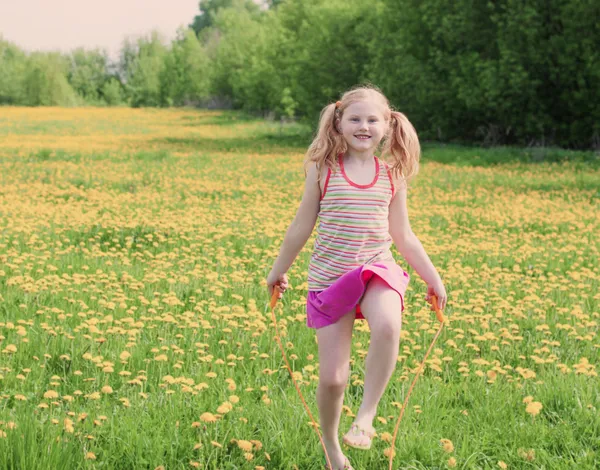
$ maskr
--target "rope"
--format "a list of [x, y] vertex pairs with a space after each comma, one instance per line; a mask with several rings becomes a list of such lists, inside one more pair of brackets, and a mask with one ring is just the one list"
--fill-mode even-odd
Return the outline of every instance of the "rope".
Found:
[[277, 287], [273, 289], [273, 293], [270, 301], [270, 305], [274, 327], [275, 327], [276, 334], [275, 338], [278, 343], [286, 365], [296, 389], [312, 421], [314, 429], [317, 433], [322, 446], [324, 450], [327, 462], [328, 468], [333, 468], [320, 432], [318, 426], [313, 416], [302, 395], [294, 377], [293, 373], [286, 356], [281, 342], [274, 311], [277, 303], [279, 292]]
[[[323, 440], [317, 424], [297, 384], [285, 353], [280, 337], [275, 314], [275, 307], [277, 303], [280, 290], [275, 286], [269, 305], [271, 310], [272, 318], [276, 333], [275, 338], [278, 344], [294, 385], [309, 416], [317, 433], [325, 454], [327, 465], [329, 469], [333, 468], [330, 460]], [[446, 321], [442, 312], [438, 307], [437, 298], [434, 294], [431, 298], [433, 308], [440, 323], [440, 327], [437, 332], [420, 366], [410, 387], [401, 409], [399, 417], [395, 427], [390, 454], [389, 470], [392, 470], [393, 459], [394, 455], [394, 445], [397, 436], [397, 432], [411, 393], [418, 378], [421, 373], [427, 358], [443, 328], [444, 321]]]
[[400, 422], [404, 414], [404, 412], [407, 406], [410, 395], [415, 385], [417, 380], [423, 369], [428, 356], [432, 349], [443, 328], [444, 322], [446, 321], [442, 312], [438, 307], [437, 296], [433, 295], [431, 297], [433, 309], [435, 310], [436, 316], [440, 324], [440, 326], [430, 345], [410, 387], [401, 409], [399, 417], [397, 421], [392, 439], [392, 445], [390, 451], [389, 470], [392, 470], [394, 454], [394, 447]]

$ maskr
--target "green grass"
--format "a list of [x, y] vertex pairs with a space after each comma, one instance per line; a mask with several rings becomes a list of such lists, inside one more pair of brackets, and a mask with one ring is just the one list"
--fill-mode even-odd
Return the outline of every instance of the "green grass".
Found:
[[[299, 124], [282, 126], [234, 113], [168, 110], [105, 110], [0, 109], [0, 135], [15, 135], [0, 151], [0, 469], [40, 468], [187, 469], [196, 463], [205, 469], [322, 469], [322, 450], [274, 340], [264, 281], [301, 198], [303, 185], [302, 157], [311, 134]], [[534, 149], [483, 149], [425, 143], [420, 171], [408, 197], [411, 226], [444, 280], [450, 298], [445, 312], [450, 318], [412, 395], [395, 444], [394, 469], [446, 469], [451, 456], [459, 469], [500, 469], [499, 460], [517, 469], [594, 469], [600, 467], [599, 299], [599, 173], [594, 153], [548, 150], [542, 160]], [[395, 249], [396, 259], [411, 276], [397, 366], [378, 408], [377, 432], [392, 434], [401, 402], [438, 326], [424, 301], [426, 285]], [[277, 317], [293, 370], [302, 373], [301, 390], [315, 418], [319, 362], [314, 332], [305, 325], [306, 275], [314, 234], [288, 273], [292, 287], [278, 306]], [[355, 324], [350, 373], [340, 425], [340, 438], [360, 406], [370, 334], [362, 321]], [[376, 438], [371, 451], [345, 450], [356, 469], [387, 469], [389, 442]], [[249, 461], [233, 439], [260, 442]], [[536, 417], [527, 413], [523, 399], [529, 396], [544, 406]], [[53, 122], [65, 120], [74, 112], [81, 123], [62, 128]], [[216, 410], [233, 395], [240, 397], [227, 414]], [[203, 423], [199, 417], [206, 412], [223, 415], [216, 423]], [[444, 453], [439, 439], [451, 439], [454, 452]], [[73, 420], [71, 433], [64, 419]]]

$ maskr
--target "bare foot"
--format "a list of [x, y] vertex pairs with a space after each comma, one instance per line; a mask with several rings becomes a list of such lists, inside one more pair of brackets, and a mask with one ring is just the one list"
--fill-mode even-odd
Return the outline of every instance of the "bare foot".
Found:
[[[338, 443], [335, 445], [331, 445], [325, 441], [325, 445], [329, 459], [333, 468], [326, 466], [327, 470], [352, 470], [352, 468], [349, 461], [342, 451], [342, 450]], [[326, 457], [325, 460], [326, 463]]]

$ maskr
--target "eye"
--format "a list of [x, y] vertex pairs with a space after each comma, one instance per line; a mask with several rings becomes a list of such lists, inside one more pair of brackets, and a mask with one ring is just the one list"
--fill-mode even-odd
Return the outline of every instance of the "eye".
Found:
[[358, 119], [356, 118], [351, 118], [351, 121], [358, 121]]
[[374, 119], [370, 120], [370, 122], [378, 122], [378, 120], [377, 119]]

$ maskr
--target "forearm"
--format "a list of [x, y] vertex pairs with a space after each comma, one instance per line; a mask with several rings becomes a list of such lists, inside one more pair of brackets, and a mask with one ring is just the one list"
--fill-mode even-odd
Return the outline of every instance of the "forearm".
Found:
[[286, 273], [289, 269], [300, 252], [306, 243], [312, 232], [312, 226], [310, 232], [306, 226], [302, 227], [292, 222], [285, 236], [281, 247], [280, 252], [273, 265], [272, 271], [276, 273]]
[[420, 241], [413, 232], [404, 239], [395, 243], [398, 250], [407, 262], [428, 285], [440, 279], [439, 275]]

